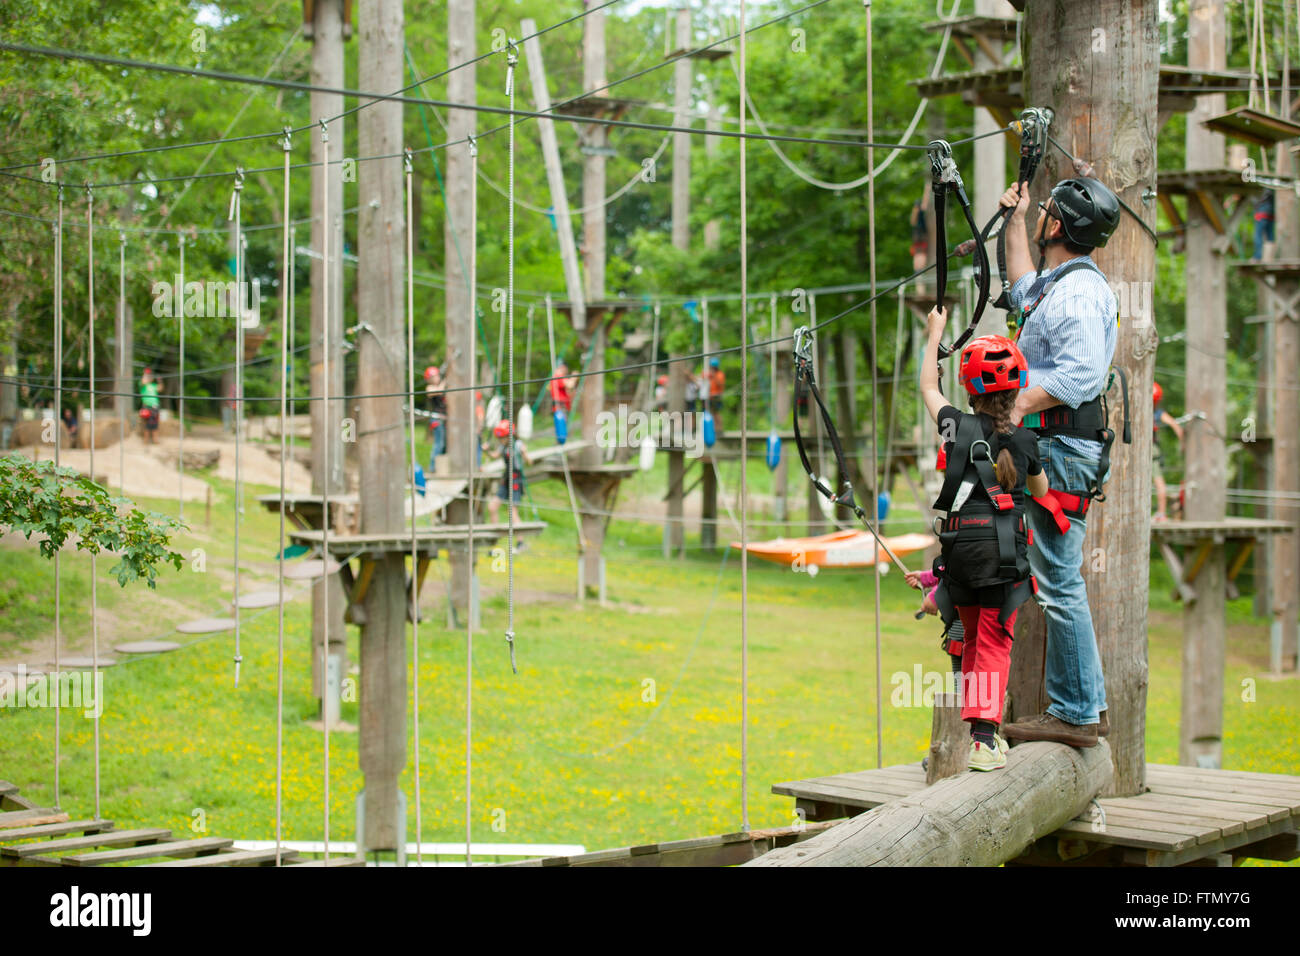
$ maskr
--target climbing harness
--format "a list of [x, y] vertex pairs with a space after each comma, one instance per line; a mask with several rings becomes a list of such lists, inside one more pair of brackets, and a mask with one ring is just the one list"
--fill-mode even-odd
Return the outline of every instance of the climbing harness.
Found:
[[[899, 558], [882, 539], [863, 508], [857, 504], [852, 485], [847, 477], [850, 473], [835, 425], [815, 381], [812, 353], [813, 333], [809, 327], [802, 326], [794, 332], [795, 408], [792, 415], [795, 443], [803, 466], [814, 486], [823, 497], [834, 505], [842, 505], [851, 509], [865, 525], [879, 546], [899, 570], [905, 575], [908, 571]], [[812, 469], [799, 425], [798, 402], [804, 393], [810, 394], [819, 409], [824, 430], [829, 439], [840, 475], [844, 477], [841, 491], [837, 496]]]

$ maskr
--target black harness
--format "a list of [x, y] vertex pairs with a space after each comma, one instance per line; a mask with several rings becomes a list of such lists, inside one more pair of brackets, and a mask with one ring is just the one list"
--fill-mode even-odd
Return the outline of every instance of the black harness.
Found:
[[[942, 548], [942, 564], [935, 568], [942, 583], [934, 596], [945, 623], [950, 625], [957, 605], [998, 606], [1002, 623], [1035, 591], [1027, 556], [1029, 537], [1023, 500], [1018, 504], [1011, 490], [1003, 488], [996, 479], [994, 442], [1001, 448], [1000, 438], [987, 439], [976, 415], [961, 414], [947, 463], [943, 485], [933, 507], [944, 514], [935, 518], [934, 528]], [[979, 575], [970, 572], [974, 568], [992, 568], [996, 560], [996, 572]]]
[[[1032, 429], [1039, 435], [1073, 437], [1095, 441], [1101, 444], [1096, 478], [1087, 489], [1077, 490], [1081, 505], [1069, 516], [1084, 517], [1090, 500], [1105, 501], [1102, 486], [1110, 467], [1110, 453], [1115, 437], [1114, 431], [1108, 427], [1109, 415], [1106, 397], [1117, 373], [1120, 379], [1123, 408], [1123, 424], [1122, 439], [1125, 444], [1131, 444], [1131, 425], [1127, 373], [1121, 366], [1113, 366], [1112, 376], [1101, 393], [1075, 409], [1065, 405], [1058, 405], [1040, 412], [1040, 424]], [[1100, 270], [1087, 258], [1078, 258], [1063, 266], [1052, 279], [1047, 282], [1035, 301], [1019, 312], [1008, 315], [1009, 326], [1015, 320], [1012, 333], [1017, 340], [1028, 321], [1056, 285], [1069, 273], [1087, 268], [1101, 275]]]

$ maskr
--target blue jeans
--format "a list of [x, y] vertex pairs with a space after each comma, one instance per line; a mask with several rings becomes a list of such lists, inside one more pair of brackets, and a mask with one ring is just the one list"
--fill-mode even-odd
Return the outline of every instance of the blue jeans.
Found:
[[[1097, 723], [1100, 711], [1107, 709], [1104, 678], [1081, 568], [1086, 524], [1082, 519], [1070, 518], [1071, 528], [1062, 536], [1048, 513], [1035, 504], [1027, 508], [1035, 539], [1029, 551], [1030, 566], [1038, 582], [1038, 598], [1044, 609], [1047, 628], [1045, 672], [1045, 688], [1052, 703], [1046, 712], [1076, 726]], [[1086, 488], [1096, 474], [1098, 462], [1063, 444], [1059, 438], [1038, 437], [1038, 449], [1041, 462], [1053, 490], [1076, 492]]]

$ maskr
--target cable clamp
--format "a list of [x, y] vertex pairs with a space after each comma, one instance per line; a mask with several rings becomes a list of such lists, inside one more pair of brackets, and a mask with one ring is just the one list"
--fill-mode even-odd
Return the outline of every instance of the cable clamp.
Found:
[[412, 151], [409, 147], [405, 147], [403, 153], [404, 167], [404, 171], [407, 175], [411, 174], [413, 169], [412, 158]]
[[508, 44], [506, 56], [507, 71], [505, 89], [505, 94], [509, 96], [513, 95], [514, 89], [514, 73], [518, 58], [518, 49], [515, 43], [512, 39], [507, 39]]
[[292, 148], [291, 140], [292, 134], [292, 129], [287, 125], [283, 127], [284, 138], [282, 142], [283, 148], [286, 153], [290, 152]]
[[320, 126], [321, 140], [324, 144], [329, 142], [328, 124], [325, 119], [322, 118], [318, 121]]
[[476, 157], [478, 151], [477, 140], [475, 136], [471, 135], [467, 135], [466, 140], [468, 144], [471, 157]]

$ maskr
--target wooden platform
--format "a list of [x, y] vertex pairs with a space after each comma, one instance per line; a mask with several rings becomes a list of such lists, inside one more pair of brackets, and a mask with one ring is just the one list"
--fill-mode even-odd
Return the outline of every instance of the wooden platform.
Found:
[[1020, 17], [1008, 17], [977, 15], [971, 15], [928, 22], [923, 25], [923, 29], [932, 32], [940, 32], [950, 28], [954, 35], [969, 37], [996, 35], [1010, 39], [1015, 35]]
[[1273, 146], [1280, 142], [1300, 136], [1300, 125], [1285, 118], [1245, 106], [1241, 106], [1220, 115], [1203, 120], [1202, 124], [1207, 128], [1238, 140], [1267, 147]]
[[[1228, 599], [1236, 599], [1240, 593], [1235, 582], [1259, 539], [1269, 535], [1290, 533], [1296, 530], [1294, 525], [1280, 521], [1236, 516], [1217, 521], [1187, 521], [1183, 520], [1151, 522], [1151, 535], [1175, 581], [1173, 598], [1190, 604], [1196, 600], [1195, 580], [1214, 549], [1236, 545], [1236, 552], [1228, 561], [1226, 568], [1226, 586]], [[1174, 545], [1183, 545], [1183, 556], [1174, 551]]]
[[[299, 529], [317, 529], [322, 528], [325, 496], [318, 494], [301, 494], [287, 493], [283, 497], [286, 517]], [[355, 494], [339, 494], [329, 496], [330, 511], [335, 512], [356, 507], [360, 502]], [[258, 496], [258, 502], [271, 512], [278, 515], [280, 506], [281, 497], [278, 493]]]
[[[1098, 798], [1102, 815], [1093, 819], [1078, 818], [1037, 843], [1015, 862], [1033, 865], [1059, 864], [1166, 866], [1181, 865], [1223, 856], [1291, 860], [1300, 856], [1300, 776], [1266, 774], [1147, 764], [1146, 780], [1149, 791], [1133, 798]], [[771, 792], [794, 797], [808, 821], [824, 821], [856, 814], [925, 789], [925, 770], [917, 763], [774, 784]]]
[[624, 867], [732, 866], [747, 862], [773, 849], [806, 839], [828, 828], [831, 823], [815, 823], [794, 827], [744, 832], [598, 851], [572, 856], [540, 858], [496, 865], [501, 866], [550, 867], [588, 867], [601, 866]]
[[[83, 867], [128, 864], [152, 866], [220, 866], [275, 865], [275, 852], [257, 854], [232, 849], [233, 839], [207, 836], [174, 836], [169, 829], [161, 828], [115, 829], [112, 821], [103, 819], [70, 820], [68, 813], [57, 809], [29, 807], [12, 784], [0, 781], [0, 805], [24, 807], [0, 813], [0, 867], [34, 866], [55, 867]], [[297, 853], [285, 850], [281, 855], [281, 865], [295, 864]]]

